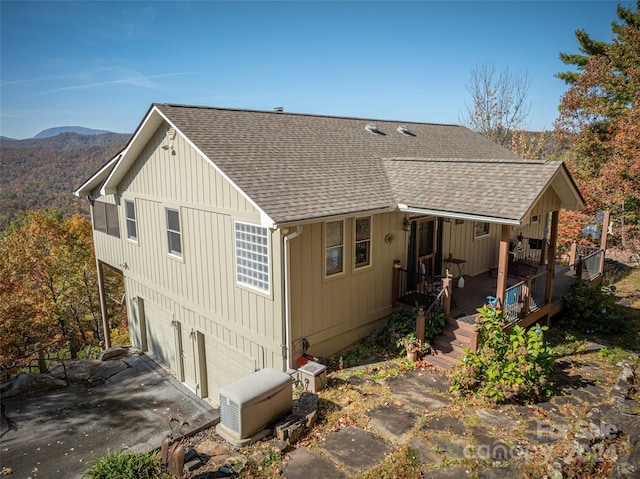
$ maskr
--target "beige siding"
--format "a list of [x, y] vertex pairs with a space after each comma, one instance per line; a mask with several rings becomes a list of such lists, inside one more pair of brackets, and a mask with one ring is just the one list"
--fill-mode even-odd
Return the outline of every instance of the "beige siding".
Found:
[[[95, 234], [99, 257], [111, 265], [128, 264], [123, 271], [128, 298], [138, 297], [142, 302], [170, 312], [181, 329], [181, 347], [184, 354], [184, 381], [199, 393], [199, 354], [190, 331], [203, 333], [206, 355], [202, 362], [207, 366], [207, 394], [216, 401], [219, 388], [250, 373], [256, 368], [270, 367], [283, 368], [285, 361], [283, 355], [284, 328], [282, 314], [280, 231], [269, 231], [270, 253], [271, 291], [267, 294], [236, 283], [234, 220], [260, 225], [260, 212], [180, 136], [173, 141], [175, 154], [162, 148], [165, 128], [160, 128], [155, 136], [143, 150], [131, 170], [119, 186], [120, 195], [110, 198], [113, 202], [118, 197], [121, 236], [119, 240], [100, 233]], [[182, 259], [168, 255], [165, 211], [167, 207], [178, 209], [180, 216]], [[128, 301], [132, 342], [140, 348], [144, 342], [138, 301]], [[126, 238], [124, 198], [135, 202], [138, 239], [135, 243]]]
[[[451, 254], [454, 258], [467, 260], [463, 267], [463, 274], [472, 276], [488, 270], [491, 266], [497, 264], [498, 260], [498, 250], [501, 226], [497, 224], [489, 224], [489, 235], [478, 238], [474, 238], [474, 228], [475, 222], [466, 220], [461, 224], [456, 224], [456, 219], [451, 219], [450, 223], [446, 221], [443, 224], [443, 234], [442, 257], [446, 259]], [[457, 277], [459, 273], [456, 266], [449, 272]]]
[[[403, 215], [396, 212], [372, 215], [372, 239], [371, 266], [360, 270], [354, 270], [354, 245], [353, 218], [345, 218], [345, 273], [335, 278], [324, 278], [324, 223], [318, 223], [304, 226], [302, 235], [291, 241], [291, 304], [292, 337], [294, 348], [294, 359], [301, 354], [301, 338], [306, 338], [310, 344], [310, 353], [317, 355], [330, 355], [366, 335], [391, 313], [391, 288], [393, 260], [398, 259], [404, 262], [406, 255], [406, 233], [402, 228]], [[390, 233], [395, 237], [391, 243], [385, 242], [385, 237]]]

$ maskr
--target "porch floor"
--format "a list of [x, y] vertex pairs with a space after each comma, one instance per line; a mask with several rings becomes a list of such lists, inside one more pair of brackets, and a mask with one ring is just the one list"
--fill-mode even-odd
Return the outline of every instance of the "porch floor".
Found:
[[[487, 272], [476, 276], [464, 276], [464, 288], [458, 288], [458, 279], [456, 278], [452, 281], [453, 285], [453, 296], [455, 303], [451, 309], [451, 318], [460, 318], [476, 314], [478, 308], [482, 307], [486, 302], [487, 296], [495, 296], [496, 292], [497, 279], [490, 276]], [[552, 303], [559, 301], [568, 294], [574, 277], [573, 272], [566, 266], [556, 266], [555, 270], [552, 297]], [[517, 277], [507, 277], [507, 287], [517, 284], [520, 280]]]

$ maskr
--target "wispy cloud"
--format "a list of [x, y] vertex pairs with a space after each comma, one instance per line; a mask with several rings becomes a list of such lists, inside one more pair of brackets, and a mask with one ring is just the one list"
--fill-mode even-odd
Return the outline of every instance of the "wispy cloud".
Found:
[[198, 73], [197, 71], [187, 71], [185, 72], [177, 72], [152, 75], [144, 75], [140, 74], [111, 80], [84, 83], [51, 89], [35, 93], [31, 95], [32, 97], [41, 96], [57, 92], [79, 90], [87, 90], [109, 85], [127, 85], [140, 87], [150, 89], [157, 89], [160, 87], [151, 80], [163, 78], [187, 75]]

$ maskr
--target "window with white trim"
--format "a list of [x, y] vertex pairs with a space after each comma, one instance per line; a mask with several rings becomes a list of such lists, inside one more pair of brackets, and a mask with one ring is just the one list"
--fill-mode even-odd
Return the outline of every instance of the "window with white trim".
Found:
[[342, 273], [344, 270], [344, 220], [325, 222], [325, 275], [330, 276]]
[[182, 258], [181, 233], [179, 209], [166, 208], [166, 224], [168, 247], [168, 253], [173, 256], [180, 258]]
[[135, 206], [135, 202], [130, 200], [124, 200], [125, 217], [126, 221], [126, 226], [127, 238], [132, 241], [137, 243], [138, 239], [137, 234], [137, 227]]
[[269, 254], [269, 241], [267, 228], [256, 225], [235, 221], [236, 280], [239, 284], [243, 284], [259, 290], [263, 292], [269, 293], [270, 289]]
[[486, 222], [482, 222], [476, 221], [474, 224], [474, 239], [476, 239], [484, 237], [489, 235], [490, 229], [490, 223]]
[[369, 266], [371, 262], [371, 227], [372, 219], [370, 215], [365, 217], [359, 217], [355, 218], [355, 233], [354, 266], [356, 269]]

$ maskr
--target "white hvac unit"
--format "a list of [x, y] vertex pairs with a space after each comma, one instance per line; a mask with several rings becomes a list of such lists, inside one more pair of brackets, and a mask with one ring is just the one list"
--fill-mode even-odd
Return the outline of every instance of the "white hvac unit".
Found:
[[236, 446], [241, 446], [258, 439], [265, 428], [288, 413], [292, 407], [292, 378], [287, 374], [273, 368], [265, 368], [220, 389], [220, 422], [216, 427], [216, 432], [230, 443]]

